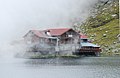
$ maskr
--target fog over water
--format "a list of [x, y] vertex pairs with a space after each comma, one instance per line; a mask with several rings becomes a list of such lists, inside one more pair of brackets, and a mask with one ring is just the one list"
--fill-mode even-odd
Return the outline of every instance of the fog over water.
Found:
[[96, 3], [97, 0], [62, 0], [0, 0], [0, 30], [1, 28], [0, 34], [1, 38], [0, 39], [0, 44], [1, 42], [5, 42], [7, 41], [14, 40], [22, 38], [23, 35], [31, 29], [43, 29], [48, 28], [65, 27], [71, 27], [73, 21], [77, 20], [81, 21], [85, 19], [88, 16], [90, 8], [92, 8], [94, 3]]
[[22, 48], [18, 45], [19, 46], [15, 46], [10, 44], [7, 44], [15, 40], [20, 40], [23, 36], [25, 34], [31, 29], [44, 29], [48, 28], [65, 27], [71, 27], [73, 23], [77, 20], [81, 22], [89, 15], [90, 11], [90, 10], [93, 6], [98, 0], [0, 0], [0, 45], [0, 74], [0, 78], [120, 78], [120, 57], [82, 57], [78, 59], [57, 58], [53, 59], [54, 58], [48, 59], [33, 59], [15, 58], [13, 57], [18, 51], [22, 53], [23, 52], [23, 46]]

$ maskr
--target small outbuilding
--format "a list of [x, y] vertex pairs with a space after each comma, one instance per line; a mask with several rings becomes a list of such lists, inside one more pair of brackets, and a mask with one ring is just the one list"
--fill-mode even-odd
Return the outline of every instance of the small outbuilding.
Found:
[[99, 56], [101, 51], [100, 46], [96, 45], [92, 43], [91, 42], [87, 36], [81, 33], [80, 36], [80, 48], [75, 51], [74, 54], [81, 55], [90, 55]]

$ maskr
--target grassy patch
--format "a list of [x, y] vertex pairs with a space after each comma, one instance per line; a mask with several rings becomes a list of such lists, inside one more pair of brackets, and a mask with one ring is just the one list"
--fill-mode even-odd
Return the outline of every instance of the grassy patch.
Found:
[[65, 58], [79, 58], [81, 56], [73, 55], [61, 55], [58, 57]]
[[33, 59], [44, 59], [57, 58], [79, 58], [81, 56], [73, 55], [57, 55], [50, 54], [46, 55], [33, 55], [28, 58]]
[[[87, 31], [88, 35], [92, 40], [93, 38], [93, 43], [98, 44], [102, 46], [109, 45], [113, 44], [113, 43], [118, 41], [117, 35], [119, 34], [119, 21], [120, 20], [116, 19], [114, 20], [113, 20], [110, 22], [102, 26], [96, 28], [92, 28]], [[103, 35], [106, 34], [106, 36]], [[96, 36], [91, 36], [94, 35]]]
[[28, 58], [33, 59], [44, 59], [55, 58], [57, 56], [53, 55], [48, 55], [50, 54], [46, 55], [33, 55]]

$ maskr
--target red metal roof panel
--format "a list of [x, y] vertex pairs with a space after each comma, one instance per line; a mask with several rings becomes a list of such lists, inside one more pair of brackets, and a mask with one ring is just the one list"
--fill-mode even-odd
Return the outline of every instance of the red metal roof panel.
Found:
[[70, 30], [72, 28], [59, 28], [57, 29], [47, 29], [49, 30], [51, 35], [54, 36], [62, 35], [64, 33]]
[[39, 37], [47, 37], [47, 36], [43, 31], [37, 30], [32, 30], [33, 33]]
[[85, 35], [81, 33], [80, 32], [80, 37], [81, 39], [85, 39], [89, 37]]

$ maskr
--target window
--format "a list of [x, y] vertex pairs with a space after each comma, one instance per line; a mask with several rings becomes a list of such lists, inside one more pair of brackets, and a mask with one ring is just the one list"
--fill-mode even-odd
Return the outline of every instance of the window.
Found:
[[88, 39], [81, 39], [81, 42], [88, 42]]

